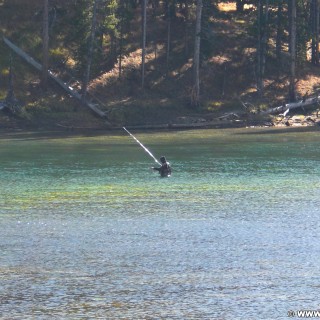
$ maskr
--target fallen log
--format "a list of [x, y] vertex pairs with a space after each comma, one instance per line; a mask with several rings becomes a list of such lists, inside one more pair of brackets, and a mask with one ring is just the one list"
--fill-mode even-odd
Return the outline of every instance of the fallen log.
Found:
[[300, 101], [284, 104], [281, 106], [275, 107], [261, 112], [261, 114], [278, 114], [282, 113], [285, 115], [292, 109], [309, 107], [319, 103], [320, 99], [320, 96], [315, 96], [317, 97], [312, 97], [305, 99], [303, 99]]
[[[82, 95], [77, 91], [70, 86], [54, 75], [52, 71], [48, 70], [48, 74], [50, 78], [54, 80], [57, 83], [69, 94], [73, 97], [77, 99], [82, 103], [83, 103], [88, 107], [96, 114], [100, 117], [105, 118], [106, 118], [106, 113], [98, 108], [97, 105], [91, 102], [85, 101], [82, 99]], [[3, 37], [3, 39], [6, 45], [10, 48], [17, 54], [39, 71], [43, 70], [42, 69], [42, 65], [14, 44], [9, 40], [7, 38]]]

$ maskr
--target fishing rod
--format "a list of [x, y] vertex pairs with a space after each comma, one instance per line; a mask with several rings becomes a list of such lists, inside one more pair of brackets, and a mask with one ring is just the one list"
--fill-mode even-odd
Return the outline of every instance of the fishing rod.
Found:
[[137, 143], [152, 157], [157, 164], [161, 165], [160, 163], [154, 156], [140, 141], [132, 134], [124, 127], [123, 128]]

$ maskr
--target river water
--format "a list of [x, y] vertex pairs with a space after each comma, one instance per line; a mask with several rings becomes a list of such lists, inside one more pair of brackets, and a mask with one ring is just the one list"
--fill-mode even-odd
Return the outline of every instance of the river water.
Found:
[[30, 134], [1, 135], [0, 144], [0, 251], [0, 319], [287, 319], [288, 310], [319, 309], [320, 299], [320, 209], [320, 146], [319, 131], [301, 132], [254, 128], [147, 133], [132, 132], [158, 157], [165, 155], [172, 165], [173, 173], [170, 178], [162, 178], [149, 167], [156, 165], [151, 157], [130, 137], [124, 132], [98, 136], [69, 136]]

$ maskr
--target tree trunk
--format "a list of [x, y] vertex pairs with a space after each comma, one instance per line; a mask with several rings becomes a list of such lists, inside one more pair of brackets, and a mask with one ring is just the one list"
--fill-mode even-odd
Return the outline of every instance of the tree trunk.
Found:
[[167, 36], [166, 53], [166, 72], [167, 78], [169, 73], [169, 69], [170, 51], [171, 33], [171, 16], [170, 5], [169, 8], [167, 15]]
[[319, 31], [320, 33], [319, 26], [319, 1], [317, 0], [315, 0], [315, 11], [314, 15], [315, 15], [314, 27], [314, 31], [315, 37], [314, 36], [315, 48], [315, 54], [314, 52], [315, 60], [315, 64], [318, 65], [319, 65]]
[[185, 54], [186, 58], [188, 58], [189, 52], [188, 37], [189, 39], [189, 6], [188, 1], [190, 0], [185, 0], [185, 36], [184, 34], [185, 40]]
[[262, 45], [261, 56], [262, 54], [261, 61], [261, 70], [262, 78], [264, 78], [266, 65], [267, 46], [268, 38], [268, 29], [269, 9], [269, 0], [266, 0], [265, 7], [265, 9], [263, 13], [263, 28], [262, 41]]
[[122, 58], [123, 42], [123, 28], [122, 23], [121, 21], [120, 32], [120, 36], [119, 53], [119, 79], [121, 79], [122, 71]]
[[96, 20], [97, 4], [99, 0], [95, 0], [93, 5], [93, 9], [92, 20], [90, 36], [88, 45], [87, 62], [86, 69], [83, 82], [81, 92], [82, 90], [82, 98], [85, 102], [87, 91], [88, 83], [89, 83], [91, 67], [93, 55], [93, 51], [94, 41], [96, 30]]
[[262, 95], [263, 89], [263, 85], [262, 66], [262, 25], [263, 7], [262, 0], [259, 0], [258, 3], [258, 11], [257, 9], [258, 15], [258, 35], [257, 54], [257, 88], [259, 95]]
[[290, 58], [290, 73], [289, 94], [289, 101], [292, 102], [296, 101], [295, 76], [296, 78], [296, 0], [288, 0], [290, 4], [289, 8], [290, 8], [289, 12], [290, 30], [290, 40], [289, 44]]
[[142, 61], [141, 80], [141, 84], [142, 90], [144, 89], [145, 77], [145, 64], [146, 46], [146, 14], [147, 0], [143, 0], [142, 5]]
[[119, 52], [119, 79], [121, 79], [122, 71], [122, 59], [123, 43], [123, 18], [121, 18], [120, 25], [120, 35]]
[[313, 65], [319, 65], [319, 4], [318, 0], [312, 0], [310, 8], [311, 22], [312, 43], [311, 46], [312, 52], [311, 61]]
[[320, 96], [316, 96], [314, 97], [308, 98], [298, 101], [285, 104], [282, 105], [277, 107], [271, 108], [265, 111], [261, 112], [261, 114], [278, 114], [282, 113], [286, 114], [288, 112], [293, 109], [300, 108], [305, 108], [313, 106], [319, 103], [320, 99]]
[[[266, 64], [267, 47], [268, 37], [268, 30], [269, 8], [269, 0], [259, 0], [258, 3], [258, 32], [257, 65], [257, 89], [260, 96], [262, 96], [264, 92], [264, 79]], [[264, 1], [266, 1], [265, 4], [264, 6]]]
[[196, 15], [196, 25], [195, 34], [194, 55], [193, 64], [194, 78], [194, 82], [192, 94], [192, 100], [191, 102], [194, 107], [198, 107], [200, 103], [200, 81], [199, 77], [200, 59], [200, 50], [201, 30], [201, 26], [202, 10], [203, 4], [202, 0], [197, 0]]
[[237, 0], [236, 2], [236, 6], [237, 12], [242, 13], [244, 10], [244, 5], [245, 3], [244, 2], [246, 1], [242, 0]]
[[277, 14], [277, 24], [276, 43], [276, 56], [278, 61], [280, 62], [281, 60], [282, 42], [284, 32], [283, 27], [283, 0], [279, 0]]
[[13, 85], [13, 69], [12, 65], [13, 65], [12, 59], [12, 55], [10, 53], [10, 58], [9, 75], [8, 91], [6, 97], [6, 99], [5, 100], [9, 102], [9, 103], [15, 100]]
[[43, 37], [42, 42], [43, 40], [42, 62], [41, 81], [41, 85], [44, 90], [48, 89], [47, 88], [48, 78], [48, 58], [49, 52], [48, 54], [49, 40], [49, 36], [48, 27], [49, 29], [48, 22], [48, 0], [44, 0], [43, 5]]
[[[61, 86], [66, 92], [75, 98], [79, 100], [89, 107], [93, 112], [101, 117], [105, 118], [106, 117], [106, 113], [100, 110], [97, 105], [93, 102], [88, 102], [83, 100], [81, 94], [56, 76], [49, 69], [48, 74], [48, 76]], [[41, 64], [35, 60], [6, 38], [4, 37], [3, 39], [6, 44], [7, 45], [16, 53], [23, 58], [26, 62], [30, 64], [39, 71], [41, 72], [42, 68], [43, 68]]]

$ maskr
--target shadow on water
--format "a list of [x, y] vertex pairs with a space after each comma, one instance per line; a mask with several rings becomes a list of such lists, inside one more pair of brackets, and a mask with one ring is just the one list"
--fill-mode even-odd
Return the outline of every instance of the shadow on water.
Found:
[[[86, 138], [94, 137], [111, 136], [127, 136], [127, 134], [122, 128], [106, 129], [93, 129], [72, 129], [65, 131], [58, 130], [46, 131], [38, 130], [40, 131], [26, 131], [22, 130], [12, 131], [0, 130], [0, 140], [17, 140], [24, 141], [43, 140], [73, 138], [81, 137]], [[160, 132], [165, 132], [168, 130], [163, 130], [155, 129], [157, 130], [148, 129], [143, 130], [135, 130], [134, 134], [141, 133], [152, 133], [162, 131]], [[169, 130], [169, 132], [174, 132], [178, 130]]]
[[8, 132], [4, 131], [0, 132], [0, 140], [8, 140], [6, 139], [24, 141], [41, 140], [60, 139], [80, 137], [96, 137], [108, 135], [122, 135], [122, 131], [120, 129], [118, 130], [107, 131], [103, 130], [97, 130], [90, 129], [86, 130], [62, 131], [29, 131], [31, 132], [22, 131]]
[[294, 133], [313, 132], [315, 132], [320, 131], [320, 127], [318, 126], [309, 126], [305, 127], [301, 126], [299, 127], [270, 127], [266, 129], [252, 131], [248, 130], [238, 133], [236, 134], [247, 135], [254, 135], [271, 134], [275, 134]]

